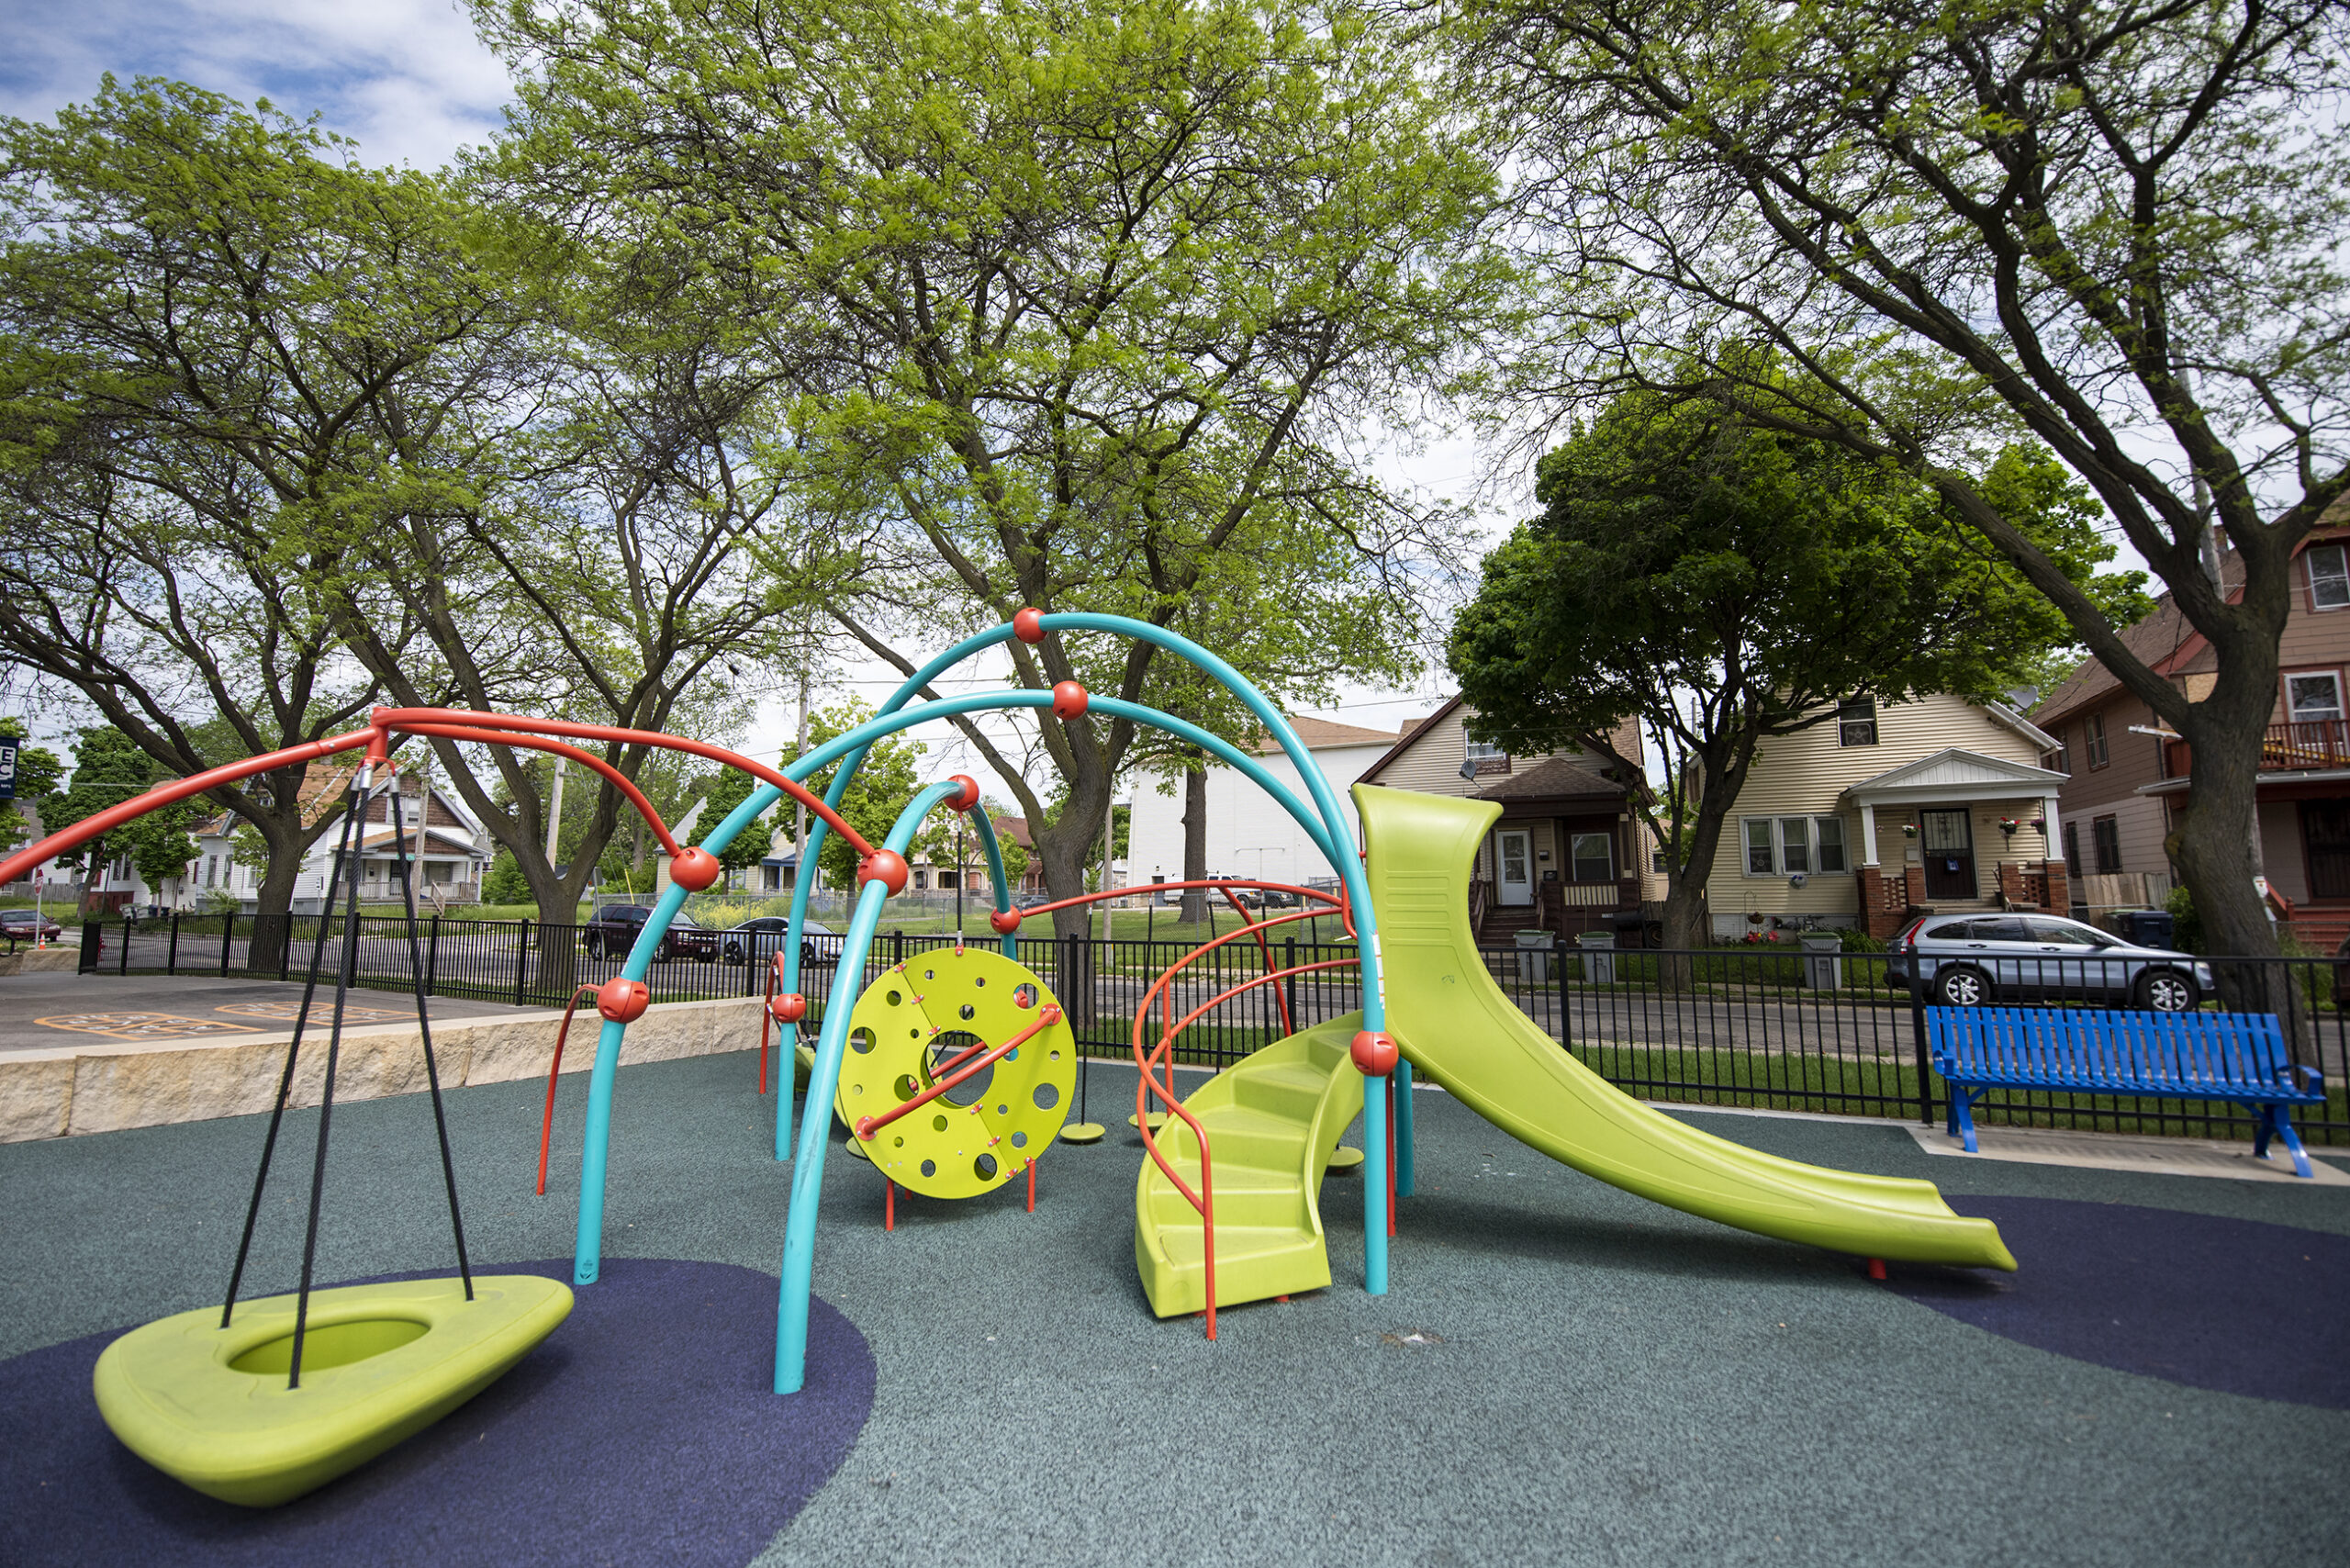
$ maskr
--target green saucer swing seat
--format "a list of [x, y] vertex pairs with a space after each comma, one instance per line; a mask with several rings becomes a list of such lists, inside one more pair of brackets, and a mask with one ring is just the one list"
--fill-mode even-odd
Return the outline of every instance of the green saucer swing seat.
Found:
[[263, 1508], [285, 1503], [351, 1470], [442, 1417], [492, 1383], [565, 1320], [573, 1306], [573, 1292], [558, 1281], [532, 1275], [476, 1276], [471, 1302], [455, 1277], [345, 1287], [310, 1293], [298, 1387], [287, 1388], [297, 1297], [291, 1294], [242, 1303], [224, 1330], [218, 1306], [182, 1313], [129, 1331], [108, 1346], [96, 1362], [93, 1385], [101, 1415], [117, 1437], [149, 1463], [200, 1492], [230, 1503]]

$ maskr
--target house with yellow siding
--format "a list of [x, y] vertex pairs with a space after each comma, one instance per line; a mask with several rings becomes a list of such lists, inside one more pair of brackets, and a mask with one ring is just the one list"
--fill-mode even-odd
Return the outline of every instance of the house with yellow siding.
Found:
[[1796, 734], [1764, 738], [1727, 823], [1708, 881], [1708, 904], [1716, 936], [1818, 926], [1856, 927], [1889, 936], [1911, 912], [2006, 907], [2066, 912], [2068, 902], [2057, 800], [2067, 775], [2041, 765], [2056, 742], [2010, 707], [1938, 694], [1882, 706], [1867, 699], [1841, 705], [1835, 716]]

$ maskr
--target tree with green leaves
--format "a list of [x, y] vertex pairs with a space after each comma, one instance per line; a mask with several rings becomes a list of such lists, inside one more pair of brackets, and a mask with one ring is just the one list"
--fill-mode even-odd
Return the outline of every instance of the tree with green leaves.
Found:
[[[923, 743], [894, 734], [873, 744], [837, 806], [838, 813], [870, 842], [878, 846], [922, 787], [937, 780], [924, 777], [919, 763], [929, 748]], [[852, 698], [811, 712], [808, 752], [813, 752], [877, 716], [877, 708], [861, 699]], [[841, 834], [825, 833], [816, 863], [834, 887], [854, 888], [857, 859], [856, 851]], [[805, 780], [807, 787], [821, 798], [827, 794], [836, 768], [828, 767]], [[797, 745], [786, 747], [783, 762], [787, 767], [802, 754]], [[798, 874], [806, 876], [810, 869], [803, 857]]]
[[[734, 0], [688, 7], [621, 0], [536, 6], [477, 0], [476, 23], [518, 73], [518, 101], [495, 167], [554, 220], [580, 228], [656, 224], [750, 302], [740, 311], [806, 381], [777, 438], [812, 514], [870, 532], [866, 572], [828, 597], [827, 612], [866, 649], [911, 672], [908, 646], [1006, 620], [1019, 608], [1112, 611], [1169, 626], [1208, 603], [1241, 608], [1259, 634], [1235, 663], [1281, 698], [1311, 686], [1323, 662], [1373, 678], [1408, 665], [1413, 595], [1379, 567], [1431, 527], [1436, 514], [1365, 476], [1352, 446], [1374, 420], [1404, 428], [1494, 298], [1504, 273], [1478, 230], [1493, 179], [1446, 130], [1423, 54], [1383, 22], [1283, 0], [1019, 0], [937, 9], [901, 0], [838, 0], [786, 9]], [[1043, 720], [1036, 744], [1070, 798], [1058, 819], [1046, 811], [1019, 747], [978, 721], [963, 733], [1032, 823], [1048, 888], [1066, 896], [1082, 888], [1084, 852], [1136, 738], [1128, 721]], [[1064, 634], [1007, 650], [1015, 684], [1037, 691], [1069, 678], [1129, 700], [1152, 700], [1165, 658], [1149, 644]]]
[[[1934, 491], [1886, 461], [1750, 423], [1718, 404], [1629, 394], [1541, 462], [1537, 488], [1545, 510], [1485, 559], [1481, 592], [1456, 620], [1450, 660], [1474, 717], [1470, 732], [1525, 756], [1572, 745], [1607, 759], [1666, 857], [1665, 942], [1675, 949], [1704, 945], [1707, 877], [1761, 742], [1834, 720], [1840, 701], [1865, 697], [1890, 703], [1937, 691], [1989, 700], [2062, 635], [2062, 620], [2014, 571], [1953, 524]], [[2081, 523], [2061, 471], [2030, 454], [2013, 454], [1998, 487], [2018, 510], [2012, 519], [2089, 574], [2114, 552]], [[1677, 789], [1653, 792], [1641, 784], [1645, 756], [1612, 741], [1628, 721]], [[2089, 579], [2083, 588], [2116, 599], [2136, 591], [2131, 579]]]
[[[1727, 399], [1749, 420], [1909, 468], [2063, 613], [2078, 642], [2192, 746], [2191, 788], [2174, 856], [2221, 950], [2273, 953], [2276, 938], [2255, 888], [2255, 790], [2300, 546], [2350, 487], [2350, 144], [2337, 123], [2350, 69], [2350, 13], [2336, 0], [2018, 0], [1954, 6], [1935, 0], [1602, 0], [1566, 7], [1528, 0], [1477, 0], [1446, 17], [1462, 101], [1485, 108], [1519, 185], [1527, 261], [1543, 275], [1548, 326], [1499, 386], [1548, 408], [1640, 386]], [[2192, 696], [2122, 643], [2123, 622], [1984, 488], [1988, 454], [2020, 438], [2038, 442], [2084, 483], [2219, 661], [2211, 689]], [[1806, 372], [1799, 394], [1755, 368], [1758, 343]]]
[[[359, 170], [344, 143], [263, 106], [252, 111], [180, 83], [108, 81], [94, 103], [61, 109], [52, 125], [0, 120], [0, 651], [73, 690], [164, 771], [179, 777], [355, 728], [381, 689], [345, 655], [338, 623], [355, 547], [405, 480], [386, 471], [364, 410], [389, 398], [429, 422], [438, 408], [427, 368], [450, 339], [495, 331], [477, 313], [442, 311], [386, 282], [381, 263], [448, 210], [428, 177]], [[305, 764], [209, 791], [268, 846], [250, 950], [255, 966], [274, 965], [287, 933], [287, 906], [306, 855], [337, 813], [304, 818]], [[410, 628], [397, 604], [364, 598], [379, 642], [405, 653]]]
[[[202, 821], [206, 812], [198, 801], [184, 801], [135, 817], [92, 839], [62, 859], [84, 868], [84, 913], [96, 914], [103, 889], [100, 872], [109, 862], [125, 857], [151, 889], [185, 873], [198, 848], [185, 830]], [[127, 735], [112, 726], [99, 725], [82, 731], [74, 748], [73, 775], [63, 789], [43, 802], [43, 826], [50, 834], [69, 828], [105, 810], [130, 800], [172, 777]]]

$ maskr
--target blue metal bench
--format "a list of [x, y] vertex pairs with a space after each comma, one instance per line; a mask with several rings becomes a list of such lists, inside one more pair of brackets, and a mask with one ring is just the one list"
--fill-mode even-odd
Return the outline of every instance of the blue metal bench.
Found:
[[2289, 1122], [2288, 1106], [2323, 1104], [2327, 1099], [2319, 1070], [2292, 1063], [2275, 1014], [2126, 1011], [2006, 1007], [1930, 1008], [1926, 1012], [1932, 1066], [1949, 1083], [1948, 1129], [1970, 1153], [1978, 1150], [1971, 1107], [1992, 1089], [2031, 1089], [2112, 1095], [2220, 1100], [2243, 1105], [2257, 1114], [2255, 1156], [2266, 1159], [2271, 1137], [2282, 1138], [2300, 1177], [2313, 1177], [2311, 1163]]

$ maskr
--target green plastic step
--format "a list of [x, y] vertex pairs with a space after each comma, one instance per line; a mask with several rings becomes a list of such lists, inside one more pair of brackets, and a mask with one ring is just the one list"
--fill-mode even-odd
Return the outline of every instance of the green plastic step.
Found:
[[[1216, 1304], [1219, 1307], [1326, 1287], [1331, 1280], [1317, 1197], [1320, 1182], [1337, 1138], [1361, 1112], [1361, 1081], [1348, 1054], [1360, 1017], [1356, 1014], [1283, 1038], [1212, 1078], [1183, 1102], [1206, 1133], [1214, 1180]], [[1204, 1237], [1201, 1216], [1146, 1151], [1137, 1179], [1135, 1242], [1137, 1270], [1155, 1314], [1162, 1318], [1202, 1311], [1207, 1303]], [[1197, 1151], [1189, 1129], [1171, 1117], [1159, 1145], [1187, 1183], [1199, 1190]]]

